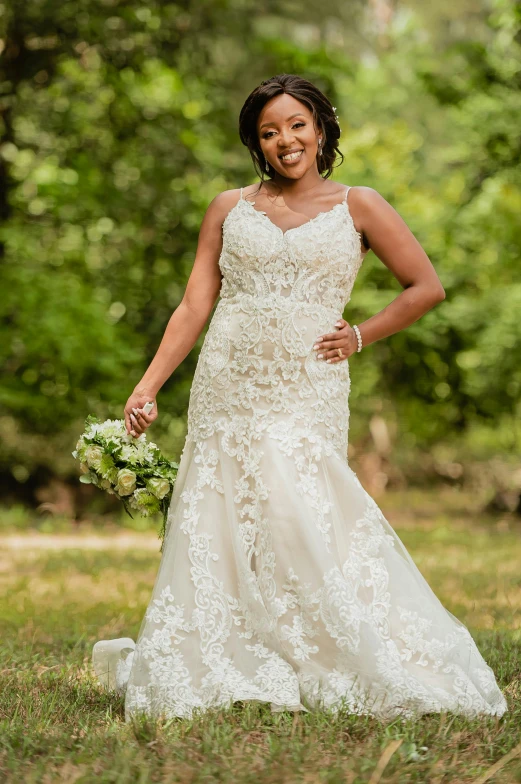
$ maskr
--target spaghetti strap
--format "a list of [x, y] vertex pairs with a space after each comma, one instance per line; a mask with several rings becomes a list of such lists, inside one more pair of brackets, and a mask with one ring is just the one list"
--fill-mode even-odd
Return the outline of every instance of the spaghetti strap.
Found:
[[244, 199], [243, 198], [243, 187], [241, 187], [240, 190], [240, 200]]
[[343, 200], [344, 203], [347, 203], [347, 196], [349, 191], [352, 186], [346, 186], [346, 189], [345, 194]]

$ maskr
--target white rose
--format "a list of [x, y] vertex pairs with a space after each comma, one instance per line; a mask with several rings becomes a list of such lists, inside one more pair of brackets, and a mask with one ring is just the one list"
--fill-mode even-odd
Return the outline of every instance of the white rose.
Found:
[[170, 489], [170, 484], [167, 479], [161, 478], [151, 478], [147, 484], [149, 489], [157, 498], [161, 500], [169, 493]]
[[89, 445], [85, 450], [84, 454], [87, 465], [95, 469], [99, 468], [104, 453], [100, 446], [93, 445]]
[[89, 472], [89, 468], [88, 465], [82, 462], [80, 464], [80, 470], [82, 474], [85, 474]]
[[136, 486], [136, 474], [129, 469], [122, 469], [118, 471], [116, 490], [122, 496], [124, 496], [132, 494]]

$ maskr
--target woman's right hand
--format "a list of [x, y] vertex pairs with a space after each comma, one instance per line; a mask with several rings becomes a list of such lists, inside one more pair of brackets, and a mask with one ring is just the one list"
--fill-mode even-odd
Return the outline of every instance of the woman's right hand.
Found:
[[[129, 398], [124, 409], [125, 424], [128, 433], [135, 437], [139, 437], [152, 423], [158, 417], [157, 404], [156, 400], [152, 396], [135, 390]], [[143, 410], [143, 406], [149, 402], [154, 402], [154, 406], [148, 415]]]

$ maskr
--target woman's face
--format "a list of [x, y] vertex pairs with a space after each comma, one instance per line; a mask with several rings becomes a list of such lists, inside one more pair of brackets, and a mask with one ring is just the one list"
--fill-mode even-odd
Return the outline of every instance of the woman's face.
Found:
[[299, 179], [311, 168], [316, 166], [316, 158], [318, 150], [318, 141], [322, 134], [315, 129], [311, 111], [302, 103], [288, 94], [281, 94], [270, 100], [263, 108], [256, 123], [261, 149], [265, 157], [275, 171], [286, 178]]

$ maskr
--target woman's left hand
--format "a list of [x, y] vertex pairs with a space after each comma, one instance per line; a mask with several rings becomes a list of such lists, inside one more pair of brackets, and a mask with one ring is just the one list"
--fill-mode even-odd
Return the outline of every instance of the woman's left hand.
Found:
[[317, 359], [331, 363], [339, 362], [346, 359], [356, 351], [358, 346], [355, 332], [348, 322], [341, 318], [335, 325], [338, 330], [334, 333], [330, 333], [317, 338], [313, 347], [316, 353]]

